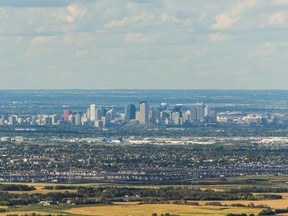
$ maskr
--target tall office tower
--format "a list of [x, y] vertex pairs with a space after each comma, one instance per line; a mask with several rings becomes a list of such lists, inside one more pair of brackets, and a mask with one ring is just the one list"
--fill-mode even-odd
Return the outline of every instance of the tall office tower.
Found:
[[52, 125], [54, 125], [58, 124], [58, 120], [57, 115], [52, 115], [51, 117], [52, 121]]
[[17, 123], [17, 119], [16, 116], [9, 116], [9, 125], [15, 125]]
[[174, 119], [174, 124], [179, 125], [183, 125], [183, 119], [181, 118], [176, 118], [178, 119]]
[[204, 105], [201, 101], [201, 103], [196, 103], [197, 115], [196, 113], [197, 118], [196, 116], [196, 121], [200, 122], [204, 120]]
[[101, 120], [102, 116], [102, 111], [100, 109], [96, 109], [95, 121]]
[[160, 118], [160, 111], [158, 107], [154, 107], [152, 108], [151, 117], [151, 122], [155, 124], [158, 123], [158, 122]]
[[90, 108], [87, 108], [86, 116], [87, 120], [90, 120]]
[[77, 112], [75, 116], [75, 125], [81, 125], [81, 116], [80, 112]]
[[139, 110], [140, 114], [139, 119], [140, 124], [148, 124], [149, 120], [149, 106], [147, 102], [145, 101], [141, 101], [139, 104]]
[[64, 120], [68, 121], [69, 119], [69, 115], [72, 114], [72, 111], [68, 110], [64, 110], [63, 115]]
[[44, 116], [43, 119], [43, 125], [52, 125], [52, 118], [48, 116]]
[[125, 115], [127, 121], [128, 119], [128, 121], [132, 119], [136, 119], [136, 109], [135, 105], [131, 104], [130, 104], [126, 106], [125, 109]]
[[182, 117], [183, 121], [183, 123], [188, 124], [191, 122], [191, 118], [190, 111], [186, 111], [188, 112], [183, 113]]
[[17, 119], [17, 124], [22, 124], [23, 123], [23, 119], [24, 118], [20, 117]]
[[102, 126], [105, 128], [109, 127], [109, 124], [107, 122], [106, 116], [103, 116], [101, 119], [101, 120], [103, 124]]
[[206, 105], [204, 107], [204, 116], [208, 116], [212, 113], [210, 111], [210, 107]]
[[96, 105], [95, 104], [91, 104], [90, 107], [90, 121], [95, 121], [96, 119]]
[[178, 122], [180, 118], [180, 113], [178, 112], [172, 112], [171, 116], [172, 122], [173, 120], [175, 124], [178, 124]]
[[190, 113], [190, 121], [191, 123], [197, 121], [197, 109], [194, 105], [192, 108], [191, 106]]
[[173, 112], [178, 112], [179, 113], [179, 117], [182, 117], [182, 107], [184, 106], [180, 105], [176, 105], [173, 109]]
[[[99, 128], [103, 128], [103, 121], [101, 120], [97, 120], [95, 123], [95, 127]], [[105, 118], [105, 117], [104, 116], [104, 118]]]
[[4, 115], [1, 115], [0, 120], [0, 125], [3, 125], [5, 121]]
[[36, 125], [37, 123], [37, 118], [34, 114], [31, 118], [31, 123], [29, 124], [33, 125]]
[[[37, 120], [36, 120], [38, 125], [43, 125], [43, 115], [37, 115]], [[69, 117], [68, 115], [68, 119], [69, 121]]]
[[[110, 128], [111, 122], [114, 118], [114, 109], [111, 109], [106, 112], [105, 121], [105, 126], [104, 124], [103, 122], [104, 127], [108, 128], [109, 126]], [[103, 116], [102, 119], [103, 121]]]
[[69, 117], [68, 122], [73, 124], [74, 121], [72, 120], [76, 120], [75, 119], [73, 114], [70, 114]]
[[136, 115], [136, 120], [140, 122], [140, 111], [136, 111], [135, 117]]

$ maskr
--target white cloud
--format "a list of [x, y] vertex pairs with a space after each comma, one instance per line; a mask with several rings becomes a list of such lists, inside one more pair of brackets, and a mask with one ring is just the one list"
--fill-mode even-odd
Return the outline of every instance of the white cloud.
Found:
[[240, 0], [242, 1], [238, 1], [238, 2], [234, 7], [232, 10], [232, 16], [237, 16], [241, 14], [244, 10], [251, 8], [257, 5], [257, 0]]
[[[154, 80], [150, 87], [170, 87], [167, 83], [171, 83], [175, 87], [191, 86], [223, 88], [227, 88], [227, 83], [232, 82], [231, 86], [238, 83], [237, 74], [244, 65], [251, 69], [251, 78], [259, 78], [259, 69], [278, 71], [284, 71], [288, 67], [287, 63], [288, 49], [282, 45], [286, 40], [288, 20], [288, 14], [285, 9], [288, 5], [288, 0], [239, 0], [229, 1], [225, 0], [211, 1], [204, 1], [170, 0], [125, 0], [121, 1], [109, 0], [102, 1], [92, 0], [65, 0], [65, 5], [57, 7], [0, 7], [0, 45], [1, 65], [4, 71], [17, 74], [24, 80], [23, 71], [34, 73], [38, 72], [43, 80], [51, 78], [45, 72], [51, 65], [55, 66], [55, 74], [59, 74], [63, 71], [72, 71], [77, 78], [71, 78], [71, 83], [65, 82], [65, 75], [59, 77], [58, 88], [77, 87], [98, 88], [123, 87], [120, 80], [110, 78], [117, 75], [124, 80], [136, 71], [143, 76], [143, 81], [152, 81], [150, 77], [156, 74], [165, 78], [167, 82], [159, 84], [159, 80]], [[192, 72], [204, 73], [211, 70], [215, 75], [212, 81], [195, 80]], [[17, 87], [35, 87], [37, 81], [26, 80], [27, 82], [12, 83]], [[138, 83], [132, 85], [133, 81], [139, 80], [137, 76], [126, 87], [137, 87]], [[107, 82], [100, 81], [98, 72], [103, 71], [101, 78]], [[10, 81], [4, 75], [3, 83]], [[250, 80], [241, 82], [248, 86]], [[179, 80], [178, 72], [181, 73], [182, 80]], [[149, 76], [143, 72], [149, 70]], [[224, 76], [227, 82], [221, 82]], [[276, 31], [273, 27], [280, 27]], [[274, 43], [264, 43], [269, 41]]]
[[115, 20], [110, 21], [106, 26], [108, 28], [112, 28], [127, 27], [131, 27], [137, 25], [143, 25], [148, 24], [154, 21], [155, 19], [155, 15], [151, 13], [142, 13], [142, 14], [135, 16], [128, 16], [121, 19]]
[[190, 26], [192, 25], [192, 21], [188, 19], [179, 19], [173, 15], [166, 13], [155, 14], [153, 13], [145, 12], [140, 14], [132, 16], [127, 16], [123, 18], [109, 21], [106, 25], [106, 28], [122, 28], [129, 27], [131, 28], [139, 26], [145, 26], [149, 25], [151, 26], [155, 25], [168, 24], [174, 23], [172, 24], [179, 24], [183, 25]]
[[213, 29], [225, 29], [230, 27], [234, 24], [233, 23], [237, 21], [238, 17], [233, 17], [227, 14], [220, 14], [216, 16], [216, 24], [215, 22], [212, 26]]
[[242, 1], [238, 1], [230, 11], [223, 13], [217, 15], [215, 19], [215, 23], [210, 26], [214, 29], [223, 29], [230, 28], [235, 22], [241, 18], [241, 14], [246, 10], [256, 6], [257, 5], [257, 1], [255, 0], [246, 0]]
[[72, 4], [68, 6], [67, 5], [67, 9], [69, 13], [66, 17], [66, 20], [71, 23], [73, 23], [77, 18], [81, 18], [86, 12], [86, 8], [81, 5], [77, 3], [74, 3]]
[[287, 16], [285, 12], [279, 12], [275, 13], [271, 15], [270, 16], [268, 21], [268, 25], [271, 26], [276, 26], [286, 23], [286, 18]]
[[159, 35], [148, 35], [141, 33], [128, 33], [124, 36], [124, 40], [127, 42], [136, 43], [150, 43], [154, 41], [159, 38]]
[[288, 4], [288, 0], [272, 0], [272, 3], [276, 5], [279, 5]]
[[32, 41], [32, 46], [37, 46], [48, 42], [51, 41], [51, 37], [43, 36], [36, 36], [38, 37], [34, 37]]
[[223, 34], [218, 33], [214, 33], [209, 35], [209, 39], [214, 42], [218, 42], [227, 40], [228, 38], [228, 36]]
[[269, 58], [275, 55], [274, 49], [274, 45], [271, 43], [265, 43], [262, 47], [258, 48], [255, 53], [254, 56], [259, 57], [269, 57]]

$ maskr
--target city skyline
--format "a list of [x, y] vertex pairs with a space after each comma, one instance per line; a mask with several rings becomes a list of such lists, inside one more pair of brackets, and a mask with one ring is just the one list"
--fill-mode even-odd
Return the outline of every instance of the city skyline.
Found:
[[57, 0], [45, 0], [40, 2], [35, 0], [16, 1], [0, 0], [1, 28], [0, 33], [1, 79], [2, 83], [0, 89], [287, 89], [285, 76], [287, 67], [288, 43], [286, 38], [288, 21], [288, 0], [251, 0], [233, 1], [221, 0], [216, 2], [211, 0], [200, 1], [146, 0], [130, 0], [118, 1], [104, 0]]

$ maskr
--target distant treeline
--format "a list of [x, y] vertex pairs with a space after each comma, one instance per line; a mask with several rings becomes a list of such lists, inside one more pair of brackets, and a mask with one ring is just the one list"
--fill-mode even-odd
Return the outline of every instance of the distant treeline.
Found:
[[33, 186], [24, 185], [12, 184], [0, 184], [0, 191], [30, 191], [35, 190], [37, 189]]
[[67, 185], [57, 185], [55, 186], [46, 186], [42, 189], [51, 190], [70, 190], [79, 188], [77, 186]]
[[288, 188], [284, 188], [268, 187], [242, 187], [240, 188], [233, 188], [229, 190], [232, 194], [233, 193], [248, 192], [251, 193], [286, 193], [288, 192]]
[[229, 191], [225, 192], [226, 191], [203, 190], [186, 187], [171, 187], [149, 188], [116, 187], [111, 187], [107, 186], [103, 187], [87, 187], [79, 186], [76, 192], [71, 193], [66, 191], [62, 192], [52, 192], [45, 194], [36, 193], [30, 194], [25, 193], [21, 194], [14, 194], [6, 192], [0, 192], [0, 206], [27, 205], [40, 203], [40, 201], [49, 201], [53, 204], [73, 204], [77, 205], [84, 204], [110, 204], [116, 201], [138, 201], [144, 203], [155, 203], [163, 201], [169, 201], [174, 200], [175, 203], [178, 200], [194, 201], [201, 200], [213, 201], [220, 200], [254, 200], [277, 199], [281, 199], [283, 196], [271, 194], [262, 194], [254, 195], [248, 192], [239, 192], [237, 193]]

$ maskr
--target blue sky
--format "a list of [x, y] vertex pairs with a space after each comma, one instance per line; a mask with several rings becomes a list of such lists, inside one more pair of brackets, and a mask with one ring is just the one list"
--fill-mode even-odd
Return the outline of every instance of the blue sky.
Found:
[[59, 89], [67, 88], [96, 89], [124, 88], [153, 89], [163, 88], [182, 89], [288, 89], [287, 81], [288, 59], [288, 0], [167, 0], [81, 0], [77, 1], [67, 0], [0, 0], [0, 70], [1, 82], [0, 89], [28, 89], [32, 88]]

